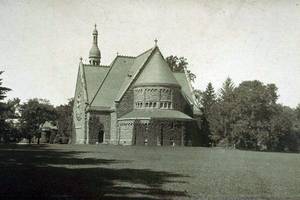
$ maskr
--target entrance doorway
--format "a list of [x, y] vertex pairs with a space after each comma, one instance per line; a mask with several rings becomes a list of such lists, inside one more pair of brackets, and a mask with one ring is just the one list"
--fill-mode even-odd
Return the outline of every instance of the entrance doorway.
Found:
[[98, 143], [103, 143], [104, 136], [104, 132], [103, 129], [100, 129], [98, 133]]

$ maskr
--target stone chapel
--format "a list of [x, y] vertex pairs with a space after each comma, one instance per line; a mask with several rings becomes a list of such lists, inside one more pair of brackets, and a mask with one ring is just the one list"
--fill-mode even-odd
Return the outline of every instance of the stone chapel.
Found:
[[73, 142], [77, 144], [96, 144], [100, 143], [124, 145], [156, 145], [160, 146], [171, 145], [199, 145], [200, 130], [195, 119], [200, 116], [200, 110], [196, 105], [196, 101], [190, 81], [187, 75], [186, 69], [182, 72], [173, 72], [168, 65], [155, 41], [155, 46], [137, 56], [131, 56], [117, 55], [110, 65], [101, 65], [101, 54], [98, 45], [98, 32], [95, 26], [92, 36], [93, 41], [92, 46], [89, 52], [89, 63], [83, 63], [82, 58], [80, 59], [77, 78], [73, 111], [74, 129]]

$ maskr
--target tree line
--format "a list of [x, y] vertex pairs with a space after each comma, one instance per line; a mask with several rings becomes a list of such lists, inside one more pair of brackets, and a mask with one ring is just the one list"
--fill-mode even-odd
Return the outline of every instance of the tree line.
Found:
[[236, 87], [231, 79], [227, 78], [222, 87], [217, 93], [210, 82], [204, 91], [194, 90], [198, 101], [198, 105], [201, 109], [202, 113], [201, 120], [202, 131], [206, 134], [207, 143], [213, 146], [217, 145], [222, 146], [229, 146], [241, 149], [275, 151], [295, 151], [299, 150], [300, 132], [300, 103], [296, 109], [277, 103], [278, 97], [277, 88], [275, 84], [265, 84], [257, 80], [251, 81], [244, 81]]
[[[0, 141], [5, 143], [13, 141], [16, 142], [23, 138], [27, 138], [30, 142], [33, 137], [40, 138], [41, 134], [41, 126], [46, 122], [52, 123], [52, 125], [58, 128], [57, 132], [57, 136], [64, 138], [67, 140], [71, 137], [72, 129], [72, 117], [73, 99], [70, 99], [68, 103], [63, 105], [55, 106], [51, 104], [49, 100], [43, 99], [34, 98], [22, 103], [20, 99], [16, 98], [9, 100], [6, 102], [2, 101], [6, 98], [6, 93], [10, 91], [11, 89], [2, 86], [2, 79], [0, 79]], [[0, 71], [0, 75], [4, 72]]]
[[[223, 84], [221, 89], [216, 92], [211, 83], [209, 83], [204, 91], [198, 90], [193, 90], [197, 100], [197, 105], [202, 112], [201, 116], [198, 122], [201, 126], [202, 144], [206, 146], [221, 146], [252, 150], [277, 151], [299, 151], [300, 141], [300, 104], [294, 109], [277, 103], [278, 97], [278, 89], [275, 84], [265, 84], [258, 80], [248, 81], [244, 81], [236, 87], [231, 78], [227, 78]], [[170, 56], [166, 58], [170, 68], [174, 72], [186, 72], [190, 81], [194, 81], [196, 77], [187, 67], [188, 63], [185, 57]]]

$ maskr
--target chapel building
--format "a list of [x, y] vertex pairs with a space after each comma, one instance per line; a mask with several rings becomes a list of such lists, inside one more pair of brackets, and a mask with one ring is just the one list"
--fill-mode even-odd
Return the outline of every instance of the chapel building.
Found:
[[73, 142], [77, 144], [93, 144], [100, 143], [126, 145], [199, 145], [200, 141], [200, 130], [195, 119], [199, 117], [200, 112], [196, 105], [196, 101], [190, 81], [185, 68], [183, 72], [173, 72], [161, 53], [156, 41], [154, 47], [144, 52], [137, 56], [129, 56], [117, 55], [110, 65], [101, 65], [101, 54], [98, 45], [98, 32], [95, 25], [93, 33], [93, 42], [92, 47], [89, 53], [89, 63], [83, 63], [82, 58], [80, 59], [74, 99], [73, 117], [74, 123], [74, 129]]

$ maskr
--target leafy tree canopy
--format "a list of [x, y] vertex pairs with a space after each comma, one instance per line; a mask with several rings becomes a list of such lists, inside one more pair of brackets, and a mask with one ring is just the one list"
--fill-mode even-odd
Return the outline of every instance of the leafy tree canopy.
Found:
[[[187, 69], [187, 65], [188, 65], [187, 59], [183, 57], [179, 57], [171, 55], [166, 58], [166, 60], [171, 70], [171, 71], [176, 72], [184, 72], [184, 69]], [[190, 81], [194, 82], [196, 78], [196, 75], [191, 72], [190, 70], [186, 70], [187, 75]]]
[[69, 99], [69, 100], [68, 104], [58, 106], [55, 108], [57, 113], [58, 129], [58, 134], [62, 135], [60, 136], [65, 136], [70, 137], [71, 135], [73, 122], [72, 115], [74, 100], [73, 98]]
[[57, 114], [55, 109], [53, 105], [51, 105], [49, 101], [45, 99], [39, 99], [35, 98], [29, 100], [25, 103], [20, 106], [21, 120], [22, 130], [25, 135], [31, 135], [37, 133], [41, 125], [47, 121], [52, 121], [57, 119]]
[[[12, 89], [6, 88], [8, 87], [4, 87], [3, 88], [2, 83], [3, 85], [2, 78], [0, 78], [0, 101], [4, 99], [6, 97], [6, 93]], [[0, 75], [3, 75], [1, 74], [5, 71], [0, 71]]]

